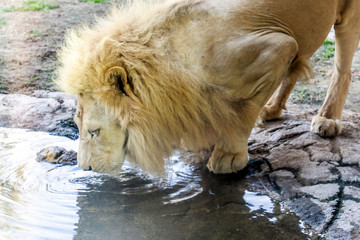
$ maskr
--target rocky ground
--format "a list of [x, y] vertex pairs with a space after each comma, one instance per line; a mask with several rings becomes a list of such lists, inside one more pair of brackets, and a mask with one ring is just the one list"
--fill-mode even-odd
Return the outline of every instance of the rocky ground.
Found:
[[326, 239], [360, 239], [360, 157], [359, 153], [360, 145], [360, 115], [353, 113], [345, 113], [343, 125], [344, 129], [342, 134], [334, 138], [323, 138], [309, 132], [310, 124], [310, 119], [302, 117], [311, 115], [307, 114], [298, 116], [294, 112], [280, 120], [267, 123], [266, 128], [253, 133], [249, 141], [249, 153], [252, 158], [259, 158], [264, 161], [263, 170], [259, 175], [263, 177], [268, 175], [268, 182], [272, 187], [263, 189], [268, 195], [283, 202], [283, 206], [296, 214]]
[[[249, 153], [252, 160], [249, 171], [254, 179], [261, 179], [261, 184], [254, 180], [253, 187], [282, 203], [283, 207], [295, 213], [309, 226], [325, 239], [360, 239], [360, 114], [356, 113], [360, 111], [360, 51], [358, 50], [354, 59], [352, 84], [344, 115], [343, 134], [333, 138], [322, 138], [309, 132], [311, 117], [316, 114], [324, 98], [332, 71], [332, 56], [327, 56], [328, 46], [324, 45], [312, 59], [315, 75], [312, 83], [298, 83], [290, 98], [288, 106], [289, 111], [279, 120], [266, 123], [264, 129], [255, 129], [249, 141]], [[15, 9], [25, 6], [27, 1], [1, 1], [0, 33], [0, 127], [18, 127], [50, 132], [54, 134], [66, 136], [73, 139], [77, 138], [77, 130], [72, 120], [76, 102], [75, 97], [57, 92], [51, 80], [54, 76], [56, 65], [56, 50], [60, 45], [66, 30], [83, 22], [93, 22], [94, 14], [103, 15], [110, 5], [106, 3], [96, 4], [90, 1], [61, 0], [52, 2], [57, 8], [38, 11], [24, 11]]]

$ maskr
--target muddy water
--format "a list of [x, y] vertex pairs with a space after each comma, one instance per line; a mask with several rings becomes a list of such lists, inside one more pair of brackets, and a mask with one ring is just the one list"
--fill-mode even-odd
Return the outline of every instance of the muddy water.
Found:
[[53, 145], [62, 146], [68, 149], [76, 149], [77, 143], [68, 139], [37, 132], [29, 132], [25, 130], [0, 128], [0, 239], [168, 239], [309, 239], [311, 235], [305, 235], [306, 229], [296, 216], [283, 212], [280, 204], [271, 201], [269, 197], [253, 192], [248, 186], [249, 179], [241, 175], [219, 176], [212, 175], [203, 167], [196, 167], [183, 164], [175, 154], [172, 159], [172, 163], [168, 169], [167, 178], [161, 181], [145, 177], [138, 169], [125, 165], [121, 174], [112, 177], [83, 171], [76, 166], [63, 166], [46, 163], [39, 163], [34, 160], [37, 152], [47, 146]]

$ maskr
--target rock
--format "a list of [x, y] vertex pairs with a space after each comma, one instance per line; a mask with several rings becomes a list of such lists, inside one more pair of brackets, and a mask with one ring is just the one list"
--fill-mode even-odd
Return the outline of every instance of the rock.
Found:
[[339, 167], [337, 168], [341, 174], [342, 180], [348, 182], [360, 182], [360, 171], [357, 170], [357, 169], [350, 167]]
[[318, 143], [308, 147], [307, 149], [311, 157], [311, 160], [314, 161], [318, 162], [329, 161], [333, 161], [337, 162], [341, 160], [341, 158], [339, 154], [333, 153], [332, 152], [331, 153], [332, 147], [330, 144], [330, 142], [322, 142]]
[[347, 140], [343, 140], [340, 142], [341, 148], [341, 153], [343, 158], [342, 161], [345, 164], [357, 164], [360, 168], [360, 158], [359, 154], [360, 144], [360, 140], [358, 139], [351, 139], [351, 141]]
[[333, 197], [339, 193], [340, 188], [338, 184], [317, 184], [317, 185], [301, 187], [299, 190], [304, 193], [310, 195], [315, 198], [320, 200], [324, 200], [329, 199]]
[[297, 181], [295, 174], [291, 172], [286, 170], [279, 170], [275, 171], [269, 175], [271, 180], [276, 183], [276, 184], [280, 190], [281, 198], [283, 200], [292, 198], [298, 195], [297, 193], [298, 189], [303, 186]]
[[323, 203], [317, 200], [305, 197], [301, 197], [292, 201], [288, 200], [284, 202], [284, 206], [294, 212], [299, 216], [309, 225], [314, 228], [317, 232], [321, 232], [329, 221], [331, 221], [332, 213], [335, 209], [335, 201]]
[[[270, 182], [278, 194], [277, 199], [283, 203], [283, 207], [295, 213], [309, 226], [327, 239], [360, 239], [360, 190], [359, 186], [360, 182], [360, 139], [359, 135], [360, 123], [360, 116], [353, 113], [349, 122], [344, 121], [344, 130], [341, 135], [333, 138], [322, 138], [315, 134], [308, 132], [309, 121], [279, 120], [265, 123], [265, 128], [260, 132], [253, 132], [249, 140], [249, 152], [250, 158], [263, 158], [268, 160], [273, 171], [264, 171], [263, 175], [267, 175]], [[256, 176], [260, 178], [261, 174]]]
[[308, 153], [300, 149], [290, 149], [285, 146], [280, 146], [272, 149], [268, 158], [272, 165], [274, 169], [284, 168], [286, 167], [290, 168], [297, 169], [301, 168], [304, 164], [310, 161]]
[[299, 176], [305, 183], [310, 185], [312, 184], [316, 184], [320, 182], [331, 181], [335, 180], [339, 178], [339, 176], [331, 171], [331, 170], [334, 166], [324, 162], [320, 164], [315, 162], [309, 162], [301, 168]]
[[326, 240], [354, 240], [351, 235], [351, 233], [346, 231], [341, 228], [331, 228], [326, 234]]
[[10, 127], [25, 128], [33, 130], [50, 132], [55, 135], [64, 136], [74, 139], [78, 138], [78, 131], [72, 119], [76, 109], [76, 99], [72, 96], [62, 93], [50, 93], [42, 91], [38, 91], [32, 96], [17, 94], [6, 95], [4, 94], [0, 94], [0, 127]]
[[300, 149], [310, 145], [312, 145], [319, 141], [321, 141], [321, 137], [316, 134], [314, 134], [310, 132], [306, 132], [293, 140], [289, 143], [294, 148]]
[[292, 121], [287, 121], [283, 123], [283, 127], [279, 128], [278, 126], [274, 128], [267, 131], [271, 133], [271, 139], [273, 142], [286, 141], [287, 141], [304, 133], [308, 132], [309, 127], [310, 126], [300, 121], [296, 121], [290, 120]]
[[295, 178], [295, 176], [292, 172], [285, 170], [277, 170], [279, 171], [275, 171], [269, 175], [272, 177], [276, 177], [281, 179], [288, 178]]
[[[326, 234], [327, 238], [325, 239], [352, 239], [351, 235], [359, 234], [360, 230], [360, 203], [358, 203], [352, 200], [345, 200], [337, 218], [333, 224], [329, 229], [328, 233]], [[336, 236], [340, 233], [338, 232], [342, 233], [343, 232], [346, 237], [338, 238], [333, 237]]]
[[42, 149], [39, 153], [37, 153], [36, 161], [41, 162], [48, 162], [54, 164], [59, 164], [74, 165], [78, 162], [76, 161], [77, 157], [77, 153], [75, 151], [71, 150], [69, 151], [61, 147], [56, 146], [53, 146]]
[[358, 200], [360, 200], [360, 188], [359, 188], [352, 186], [346, 186], [344, 189], [344, 194], [348, 196], [349, 197], [354, 198]]

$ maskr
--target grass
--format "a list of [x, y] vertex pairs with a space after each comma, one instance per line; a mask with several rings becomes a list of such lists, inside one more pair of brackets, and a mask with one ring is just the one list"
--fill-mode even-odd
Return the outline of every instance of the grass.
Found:
[[324, 59], [327, 59], [334, 56], [335, 50], [335, 46], [328, 46], [323, 56]]
[[21, 11], [38, 11], [54, 9], [59, 8], [59, 5], [55, 5], [48, 3], [44, 0], [29, 0], [25, 1], [23, 6], [17, 7], [12, 7], [1, 9], [6, 12]]
[[0, 19], [0, 26], [2, 26], [6, 24], [6, 20], [2, 19]]
[[107, 0], [80, 0], [80, 2], [87, 2], [102, 3], [106, 3], [110, 1]]
[[326, 39], [322, 45], [324, 46], [328, 46], [331, 45], [331, 46], [335, 44], [335, 42], [333, 41], [329, 41], [331, 40]]
[[33, 30], [29, 32], [32, 34], [39, 35], [43, 33], [42, 31], [38, 30]]
[[45, 72], [53, 72], [55, 70], [47, 68], [42, 70]]
[[335, 42], [333, 41], [329, 41], [331, 40], [326, 39], [322, 45], [325, 49], [323, 54], [321, 55], [323, 56], [317, 57], [317, 60], [325, 60], [330, 58], [334, 56], [335, 52]]
[[314, 86], [304, 86], [300, 84], [301, 85], [296, 86], [292, 93], [291, 94], [291, 99], [294, 103], [309, 104], [321, 104], [325, 98], [326, 96], [327, 91], [326, 89], [322, 89], [318, 90], [319, 89], [314, 89], [313, 90]]

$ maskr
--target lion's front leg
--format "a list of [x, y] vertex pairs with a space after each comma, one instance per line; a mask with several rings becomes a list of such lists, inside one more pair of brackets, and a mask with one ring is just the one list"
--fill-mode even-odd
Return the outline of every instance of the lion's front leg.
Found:
[[[360, 18], [358, 15], [356, 18], [350, 21], [344, 21], [340, 24], [334, 25], [336, 36], [335, 47], [336, 47], [334, 67], [334, 71], [331, 80], [331, 84], [323, 105], [317, 115], [312, 118], [311, 131], [318, 134], [323, 137], [331, 137], [341, 133], [341, 122], [343, 109], [349, 89], [349, 87], [351, 80], [351, 66], [354, 53], [358, 45], [360, 36], [359, 32], [360, 30]], [[352, 30], [357, 28], [357, 31]]]
[[243, 169], [247, 166], [248, 161], [247, 142], [247, 138], [239, 139], [235, 144], [231, 143], [225, 143], [221, 141], [216, 144], [211, 156], [207, 164], [208, 169], [215, 174], [219, 174], [234, 173]]

